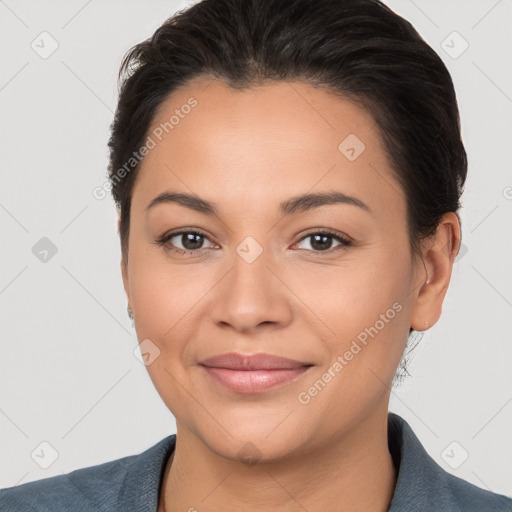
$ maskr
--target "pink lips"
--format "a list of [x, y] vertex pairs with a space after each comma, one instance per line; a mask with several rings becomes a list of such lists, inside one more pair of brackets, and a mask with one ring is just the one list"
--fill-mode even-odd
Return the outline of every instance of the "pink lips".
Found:
[[236, 353], [230, 353], [209, 358], [198, 363], [211, 378], [231, 390], [240, 393], [256, 393], [268, 390], [279, 384], [296, 380], [313, 365], [286, 358], [265, 354], [244, 355]]

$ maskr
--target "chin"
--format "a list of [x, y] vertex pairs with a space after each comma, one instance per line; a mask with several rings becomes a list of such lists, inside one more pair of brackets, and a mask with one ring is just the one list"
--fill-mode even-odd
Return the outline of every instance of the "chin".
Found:
[[259, 415], [253, 410], [251, 415], [238, 410], [236, 415], [222, 416], [215, 417], [223, 425], [229, 425], [228, 432], [218, 426], [214, 427], [209, 423], [205, 425], [197, 426], [196, 432], [205, 444], [214, 452], [227, 459], [240, 461], [249, 464], [268, 462], [276, 462], [292, 455], [313, 440], [307, 432], [311, 429], [304, 429], [304, 423], [296, 412], [292, 412], [287, 418], [288, 413], [272, 414], [260, 411]]
[[205, 444], [214, 452], [218, 455], [229, 460], [236, 461], [249, 466], [256, 464], [269, 464], [282, 461], [296, 453], [299, 448], [297, 444], [298, 441], [294, 439], [292, 445], [289, 438], [279, 438], [271, 441], [263, 435], [252, 437], [246, 435], [246, 437], [237, 437], [235, 441], [231, 440], [209, 439], [204, 439]]

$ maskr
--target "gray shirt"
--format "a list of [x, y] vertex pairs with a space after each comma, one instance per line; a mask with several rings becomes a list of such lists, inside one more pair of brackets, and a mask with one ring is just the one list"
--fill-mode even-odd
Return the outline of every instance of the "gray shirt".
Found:
[[[36, 511], [41, 512], [86, 512], [90, 511], [157, 512], [159, 491], [166, 463], [175, 446], [176, 434], [165, 438], [144, 452], [91, 467], [76, 470], [72, 472], [0, 490], [0, 512]], [[512, 499], [477, 487], [446, 472], [429, 456], [406, 421], [391, 412], [388, 417], [388, 433], [389, 449], [398, 472], [397, 482], [388, 512], [477, 512], [512, 511]]]

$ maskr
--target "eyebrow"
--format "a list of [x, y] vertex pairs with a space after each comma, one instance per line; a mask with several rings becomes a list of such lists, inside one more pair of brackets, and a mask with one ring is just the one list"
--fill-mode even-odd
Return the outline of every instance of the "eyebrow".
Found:
[[341, 203], [358, 207], [372, 214], [372, 212], [368, 205], [359, 199], [342, 193], [337, 191], [332, 192], [316, 193], [303, 195], [294, 197], [280, 204], [280, 208], [283, 215], [288, 215], [305, 212], [325, 205], [329, 205]]
[[[323, 206], [341, 203], [358, 207], [372, 214], [372, 212], [368, 205], [359, 199], [342, 193], [337, 191], [330, 192], [306, 194], [294, 197], [281, 203], [280, 208], [281, 213], [286, 216], [304, 212]], [[210, 215], [218, 215], [218, 209], [215, 203], [200, 198], [200, 197], [190, 194], [165, 191], [154, 198], [146, 207], [146, 211], [159, 204], [175, 203], [203, 214]]]

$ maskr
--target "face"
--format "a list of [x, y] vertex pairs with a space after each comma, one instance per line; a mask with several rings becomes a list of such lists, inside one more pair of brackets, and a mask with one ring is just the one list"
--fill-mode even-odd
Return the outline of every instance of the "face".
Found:
[[407, 232], [405, 196], [395, 179], [372, 116], [354, 103], [302, 82], [277, 83], [240, 92], [230, 88], [221, 81], [202, 79], [190, 83], [163, 102], [148, 133], [153, 142], [142, 164], [133, 190], [127, 264], [122, 266], [125, 289], [134, 315], [137, 335], [149, 356], [147, 369], [161, 397], [176, 418], [177, 427], [217, 454], [236, 460], [251, 443], [259, 458], [272, 460], [312, 450], [345, 433], [373, 411], [387, 409], [390, 386], [404, 347], [421, 286], [426, 278], [423, 265], [412, 260]]

